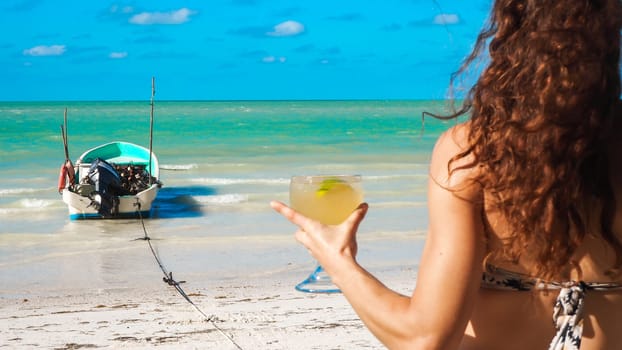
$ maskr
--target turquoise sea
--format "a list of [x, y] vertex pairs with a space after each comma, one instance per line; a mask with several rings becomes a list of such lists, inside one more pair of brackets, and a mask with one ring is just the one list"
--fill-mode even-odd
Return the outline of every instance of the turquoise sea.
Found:
[[[453, 124], [428, 117], [422, 126], [422, 111], [444, 112], [447, 106], [446, 101], [279, 101], [171, 102], [155, 101], [153, 151], [159, 157], [163, 187], [154, 203], [153, 216], [147, 222], [148, 230], [154, 235], [168, 239], [239, 239], [242, 244], [272, 237], [290, 237], [294, 231], [293, 227], [269, 208], [270, 199], [288, 201], [288, 181], [293, 174], [359, 174], [363, 175], [365, 198], [371, 208], [361, 230], [361, 235], [418, 238], [424, 237], [427, 225], [426, 186], [429, 156], [439, 134]], [[87, 149], [109, 141], [122, 140], [149, 146], [150, 101], [128, 102], [0, 102], [0, 267], [12, 265], [16, 260], [41, 259], [47, 255], [64, 254], [63, 249], [87, 240], [102, 242], [122, 237], [120, 245], [130, 237], [141, 237], [142, 229], [136, 220], [70, 221], [66, 207], [56, 189], [59, 170], [64, 158], [61, 130], [64, 108], [68, 111], [68, 140], [70, 157], [74, 161]]]

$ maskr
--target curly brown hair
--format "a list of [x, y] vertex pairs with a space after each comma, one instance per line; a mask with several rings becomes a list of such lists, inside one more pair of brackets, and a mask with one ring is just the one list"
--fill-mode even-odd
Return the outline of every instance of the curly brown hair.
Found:
[[[490, 199], [486, 206], [501, 213], [513, 231], [506, 243], [506, 256], [516, 259], [528, 245], [538, 263], [538, 273], [543, 277], [552, 277], [571, 262], [571, 257], [586, 235], [593, 234], [603, 238], [616, 252], [616, 260], [609, 273], [613, 273], [622, 267], [622, 243], [611, 230], [615, 205], [609, 175], [607, 152], [614, 118], [620, 117], [613, 112], [620, 99], [620, 32], [622, 25], [622, 5], [620, 0], [496, 0], [487, 24], [478, 37], [473, 51], [452, 78], [451, 85], [487, 50], [487, 63], [477, 81], [469, 91], [459, 111], [445, 118], [453, 118], [470, 113], [468, 141], [468, 148], [453, 159], [448, 166], [451, 172], [467, 167], [478, 167], [477, 179]], [[597, 218], [600, 229], [590, 233], [590, 219], [585, 202], [593, 198], [603, 208]], [[472, 161], [467, 166], [452, 167], [452, 161], [469, 156]]]

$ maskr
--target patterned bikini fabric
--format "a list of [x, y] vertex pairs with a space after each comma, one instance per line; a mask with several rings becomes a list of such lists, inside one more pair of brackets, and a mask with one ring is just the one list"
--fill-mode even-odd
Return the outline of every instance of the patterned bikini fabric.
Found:
[[544, 282], [532, 277], [499, 268], [492, 265], [486, 265], [482, 280], [482, 288], [501, 290], [518, 291], [543, 290], [560, 290], [554, 306], [553, 319], [557, 332], [550, 345], [548, 350], [576, 350], [580, 349], [583, 327], [583, 311], [584, 299], [586, 291], [622, 290], [622, 285], [614, 283], [588, 283], [580, 281], [558, 282]]

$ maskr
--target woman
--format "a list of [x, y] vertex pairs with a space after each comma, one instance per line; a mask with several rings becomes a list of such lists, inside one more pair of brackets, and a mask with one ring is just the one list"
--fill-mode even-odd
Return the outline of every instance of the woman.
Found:
[[547, 349], [619, 349], [622, 345], [622, 211], [622, 128], [619, 63], [622, 4], [617, 0], [496, 0], [486, 29], [479, 35], [475, 49], [458, 73], [463, 73], [488, 45], [487, 65], [464, 101], [463, 108], [449, 119], [469, 113], [471, 119], [448, 130], [439, 139], [432, 156], [428, 194], [429, 231], [418, 274], [416, 289], [410, 297], [393, 292], [357, 264], [355, 233], [369, 206], [362, 203], [342, 225], [326, 226], [302, 216], [281, 203], [273, 202], [271, 206], [299, 227], [296, 236], [328, 272], [368, 328], [390, 349]]

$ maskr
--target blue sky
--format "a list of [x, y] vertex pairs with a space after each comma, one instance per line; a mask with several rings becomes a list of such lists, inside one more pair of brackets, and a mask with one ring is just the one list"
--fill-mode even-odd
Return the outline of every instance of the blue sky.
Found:
[[125, 0], [121, 1], [89, 0], [2, 0], [0, 4], [0, 25], [3, 33], [0, 42], [0, 101], [63, 100], [140, 100], [149, 98], [151, 77], [156, 76], [157, 100], [270, 100], [293, 99], [414, 99], [443, 98], [447, 90], [449, 76], [468, 52], [488, 13], [491, 0], [288, 0]]

